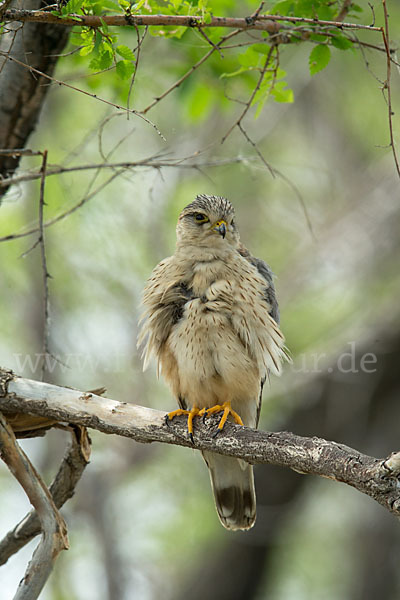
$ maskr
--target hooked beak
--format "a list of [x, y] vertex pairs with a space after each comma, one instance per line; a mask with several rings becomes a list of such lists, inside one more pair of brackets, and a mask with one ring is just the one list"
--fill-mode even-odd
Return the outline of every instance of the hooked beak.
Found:
[[212, 230], [220, 234], [224, 240], [227, 230], [227, 225], [226, 221], [222, 219], [218, 221], [212, 226]]

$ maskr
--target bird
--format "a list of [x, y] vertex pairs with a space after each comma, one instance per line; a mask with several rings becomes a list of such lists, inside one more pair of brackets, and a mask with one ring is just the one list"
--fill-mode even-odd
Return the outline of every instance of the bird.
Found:
[[[197, 415], [205, 417], [222, 412], [217, 431], [222, 430], [227, 420], [253, 428], [258, 426], [264, 382], [271, 372], [280, 376], [283, 362], [288, 356], [284, 337], [279, 327], [279, 312], [271, 269], [265, 262], [252, 256], [241, 242], [234, 209], [229, 200], [221, 196], [200, 194], [181, 211], [176, 228], [176, 247], [173, 255], [161, 261], [153, 270], [145, 286], [142, 297], [143, 312], [139, 324], [138, 347], [143, 349], [144, 370], [153, 356], [157, 362], [157, 375], [161, 372], [177, 401], [180, 408], [167, 414], [167, 422], [179, 415], [186, 414], [188, 433], [193, 442], [193, 421]], [[222, 525], [228, 530], [248, 530], [254, 525], [256, 518], [256, 502], [253, 467], [243, 460], [203, 450], [202, 454], [209, 470], [217, 513]]]

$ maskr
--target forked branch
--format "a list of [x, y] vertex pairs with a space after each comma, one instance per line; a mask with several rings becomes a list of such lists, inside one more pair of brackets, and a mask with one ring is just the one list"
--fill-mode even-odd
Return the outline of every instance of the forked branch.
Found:
[[0, 412], [0, 455], [14, 476], [23, 488], [37, 512], [41, 524], [42, 536], [41, 540], [33, 555], [26, 572], [19, 585], [14, 600], [31, 600], [37, 598], [47, 580], [57, 556], [61, 550], [68, 548], [68, 538], [65, 524], [57, 509], [47, 488], [23, 451], [18, 445], [11, 427]]

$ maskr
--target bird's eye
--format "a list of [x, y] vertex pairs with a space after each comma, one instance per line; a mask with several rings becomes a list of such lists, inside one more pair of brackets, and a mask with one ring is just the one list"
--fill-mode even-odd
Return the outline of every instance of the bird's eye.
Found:
[[199, 224], [208, 222], [209, 220], [207, 216], [201, 213], [195, 213], [194, 216], [194, 220]]

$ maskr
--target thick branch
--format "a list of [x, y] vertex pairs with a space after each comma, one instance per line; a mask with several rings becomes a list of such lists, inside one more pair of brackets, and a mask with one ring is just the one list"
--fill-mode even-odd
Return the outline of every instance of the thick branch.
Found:
[[41, 524], [42, 538], [32, 557], [24, 577], [20, 583], [14, 600], [33, 600], [37, 598], [49, 576], [56, 558], [61, 550], [68, 548], [68, 542], [65, 523], [54, 504], [49, 492], [36, 471], [24, 453], [19, 447], [11, 428], [0, 413], [0, 455], [14, 476], [24, 489], [31, 503], [35, 507]]
[[[70, 28], [49, 24], [45, 25], [32, 23], [22, 26], [17, 21], [6, 28], [7, 32], [3, 32], [0, 42], [0, 50], [2, 54], [0, 62], [1, 83], [0, 88], [0, 148], [6, 148], [12, 150], [23, 148], [29, 136], [36, 125], [43, 102], [50, 87], [45, 85], [41, 76], [37, 77], [28, 69], [15, 62], [2, 57], [8, 57], [22, 60], [34, 69], [49, 76], [53, 74], [59, 55], [63, 50], [68, 39]], [[6, 177], [12, 174], [18, 166], [20, 159], [20, 151], [10, 155], [1, 155], [0, 160], [0, 177]], [[30, 0], [23, 3], [28, 8], [38, 8], [42, 6], [41, 0]], [[0, 189], [0, 196], [6, 192], [7, 187]], [[14, 11], [10, 9], [6, 13]]]
[[65, 18], [46, 11], [34, 11], [10, 9], [5, 12], [3, 20], [7, 22], [13, 21], [57, 24], [68, 26], [79, 25], [96, 28], [101, 27], [104, 23], [109, 26], [176, 26], [197, 28], [219, 27], [250, 30], [261, 30], [276, 34], [280, 29], [278, 22], [301, 23], [353, 29], [366, 29], [376, 31], [382, 31], [379, 27], [365, 25], [354, 23], [347, 23], [340, 21], [331, 21], [299, 17], [291, 17], [276, 15], [259, 15], [255, 17], [227, 17], [213, 16], [207, 23], [199, 16], [173, 15], [106, 15], [102, 16], [92, 15], [80, 15], [74, 14]]
[[[89, 461], [90, 453], [90, 442], [85, 428], [78, 426], [71, 431], [72, 439], [55, 478], [49, 489], [55, 505], [58, 509], [62, 507], [64, 503], [74, 495], [76, 486], [80, 479], [83, 472]], [[36, 511], [32, 509], [0, 542], [0, 565], [5, 564], [11, 556], [17, 552], [36, 536], [41, 533], [41, 525]]]
[[[400, 463], [397, 452], [387, 461], [365, 455], [344, 445], [318, 438], [305, 438], [289, 432], [274, 432], [258, 431], [228, 423], [221, 434], [214, 438], [216, 419], [210, 418], [204, 425], [200, 420], [196, 422], [195, 437], [195, 448], [241, 458], [251, 463], [266, 463], [290, 468], [300, 473], [318, 475], [345, 483], [370, 496], [396, 515], [400, 517], [400, 490], [397, 479], [400, 472]], [[11, 375], [9, 371], [0, 371], [0, 410], [6, 413], [25, 413], [82, 425], [104, 432], [129, 437], [139, 442], [146, 443], [156, 441], [184, 446], [194, 447], [187, 436], [185, 419], [177, 417], [169, 427], [165, 422], [165, 413], [133, 404], [124, 403], [68, 388], [64, 388]]]

